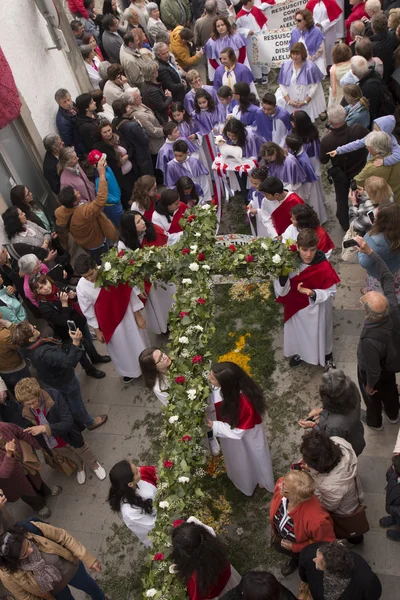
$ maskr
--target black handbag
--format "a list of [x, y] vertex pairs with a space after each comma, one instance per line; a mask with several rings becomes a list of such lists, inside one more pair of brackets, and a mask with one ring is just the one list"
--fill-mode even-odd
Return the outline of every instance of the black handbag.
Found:
[[368, 532], [370, 528], [366, 513], [366, 507], [361, 504], [357, 482], [357, 473], [354, 479], [355, 483], [359, 504], [355, 511], [350, 515], [339, 515], [331, 512], [331, 514], [334, 524], [334, 528], [337, 539], [349, 539], [363, 535]]

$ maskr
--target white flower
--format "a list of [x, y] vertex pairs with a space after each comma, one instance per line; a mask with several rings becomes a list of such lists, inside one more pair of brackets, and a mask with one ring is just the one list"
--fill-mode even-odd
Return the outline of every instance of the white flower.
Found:
[[272, 258], [272, 262], [275, 264], [277, 264], [281, 263], [281, 258], [279, 254], [275, 254]]
[[200, 237], [201, 235], [201, 233], [199, 232], [195, 232], [194, 235], [196, 237]]
[[261, 242], [261, 246], [264, 250], [268, 250], [269, 249], [267, 245], [268, 244], [262, 243]]
[[108, 272], [109, 271], [111, 270], [112, 266], [110, 262], [106, 262], [104, 265], [104, 271]]
[[210, 266], [208, 265], [202, 265], [202, 269], [209, 271], [210, 270]]
[[146, 597], [151, 598], [155, 596], [158, 592], [155, 588], [152, 588], [146, 591]]
[[167, 501], [163, 501], [159, 502], [159, 507], [162, 508], [168, 508], [169, 506], [169, 502]]
[[241, 536], [244, 532], [244, 531], [242, 527], [238, 527], [236, 530], [237, 535]]
[[197, 252], [198, 247], [195, 243], [195, 245], [191, 245], [190, 247], [193, 252]]
[[183, 278], [182, 281], [183, 284], [188, 284], [188, 285], [192, 283], [192, 280], [189, 278]]
[[192, 263], [189, 265], [189, 269], [194, 272], [198, 271], [200, 267], [199, 266], [197, 263]]
[[196, 389], [191, 389], [187, 390], [187, 395], [190, 401], [191, 400], [195, 400], [197, 393]]
[[174, 564], [173, 564], [169, 566], [169, 573], [174, 574], [177, 572], [177, 566]]
[[189, 356], [189, 351], [186, 349], [182, 349], [184, 350], [181, 350], [180, 354], [182, 358], [188, 358]]
[[159, 261], [156, 266], [157, 268], [157, 269], [161, 270], [162, 269], [162, 265]]
[[178, 421], [179, 420], [179, 416], [175, 415], [176, 416], [171, 416], [169, 419], [169, 423], [172, 424]]
[[210, 209], [210, 205], [209, 204], [205, 204], [201, 206], [201, 209], [204, 210], [208, 210]]
[[179, 337], [178, 341], [183, 344], [188, 344], [189, 342], [189, 341], [188, 337], [184, 336], [180, 336], [182, 337]]
[[189, 478], [185, 476], [182, 476], [178, 478], [178, 482], [181, 483], [189, 483], [190, 479]]
[[203, 332], [203, 330], [204, 330], [202, 326], [198, 325], [195, 325], [193, 328], [198, 331]]

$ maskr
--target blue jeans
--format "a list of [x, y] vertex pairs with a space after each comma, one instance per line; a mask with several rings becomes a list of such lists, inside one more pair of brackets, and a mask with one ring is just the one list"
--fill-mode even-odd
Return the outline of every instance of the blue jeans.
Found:
[[83, 402], [78, 376], [75, 373], [71, 382], [57, 387], [57, 388], [64, 396], [68, 406], [75, 419], [81, 424], [87, 427], [93, 424], [94, 419], [88, 412]]
[[6, 385], [13, 395], [15, 386], [22, 378], [31, 377], [31, 374], [28, 366], [26, 365], [25, 367], [17, 371], [10, 373], [0, 373], [0, 377], [2, 377]]
[[97, 265], [101, 265], [101, 255], [109, 251], [109, 246], [108, 241], [105, 241], [100, 247], [93, 249], [86, 249], [86, 253], [87, 251], [94, 259], [96, 261]]
[[104, 593], [96, 582], [87, 571], [83, 563], [79, 561], [78, 569], [76, 573], [69, 583], [69, 586], [65, 587], [62, 591], [55, 595], [56, 600], [75, 600], [69, 588], [71, 586], [79, 590], [82, 590], [94, 600], [105, 600], [105, 595]]

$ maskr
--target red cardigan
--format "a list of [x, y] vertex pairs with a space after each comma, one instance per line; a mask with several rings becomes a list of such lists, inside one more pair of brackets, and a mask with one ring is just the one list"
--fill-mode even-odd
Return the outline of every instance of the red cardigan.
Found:
[[[335, 541], [336, 537], [334, 531], [333, 521], [329, 513], [321, 504], [318, 497], [314, 496], [300, 504], [294, 509], [289, 512], [294, 524], [294, 532], [296, 541], [292, 546], [292, 552], [298, 553], [309, 544], [316, 542], [330, 542]], [[277, 481], [270, 507], [270, 519], [272, 531], [277, 535], [273, 519], [282, 501], [282, 496], [280, 492], [280, 485], [283, 478], [281, 478]]]
[[362, 4], [358, 4], [352, 8], [352, 10], [349, 16], [345, 21], [346, 33], [346, 44], [350, 44], [352, 40], [350, 36], [350, 27], [351, 23], [355, 21], [360, 20], [365, 16], [365, 17], [369, 18], [365, 10], [365, 2], [360, 3]]

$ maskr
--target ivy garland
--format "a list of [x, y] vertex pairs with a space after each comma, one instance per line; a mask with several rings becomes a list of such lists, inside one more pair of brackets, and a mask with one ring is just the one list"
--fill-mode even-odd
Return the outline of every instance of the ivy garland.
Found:
[[225, 246], [216, 244], [215, 234], [217, 222], [215, 207], [207, 204], [187, 212], [181, 222], [184, 232], [178, 244], [155, 249], [147, 247], [133, 251], [120, 251], [113, 249], [104, 257], [97, 284], [103, 287], [113, 286], [127, 282], [144, 290], [144, 280], [172, 282], [177, 286], [176, 300], [170, 314], [169, 354], [173, 360], [170, 371], [169, 403], [164, 409], [163, 447], [158, 464], [158, 489], [155, 501], [157, 516], [156, 524], [150, 535], [153, 545], [149, 559], [149, 573], [143, 580], [143, 598], [158, 600], [186, 600], [186, 589], [175, 575], [171, 559], [171, 535], [172, 527], [192, 515], [200, 515], [202, 509], [218, 499], [202, 490], [202, 478], [206, 474], [204, 468], [206, 460], [204, 415], [210, 390], [208, 382], [210, 363], [209, 342], [215, 331], [213, 321], [214, 305], [212, 276], [221, 274], [247, 278], [273, 279], [291, 272], [297, 267], [297, 256], [294, 246], [266, 238], [260, 238], [243, 246]]

